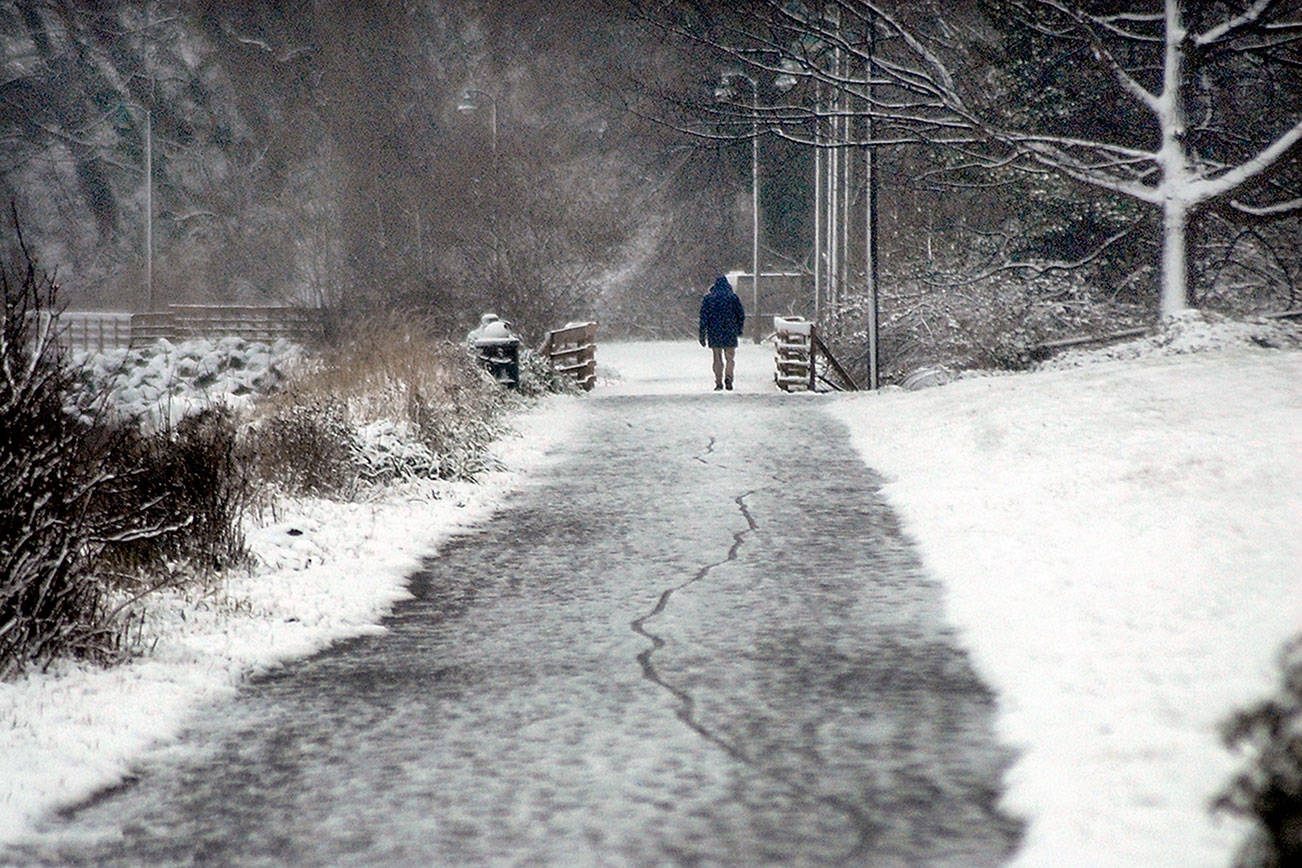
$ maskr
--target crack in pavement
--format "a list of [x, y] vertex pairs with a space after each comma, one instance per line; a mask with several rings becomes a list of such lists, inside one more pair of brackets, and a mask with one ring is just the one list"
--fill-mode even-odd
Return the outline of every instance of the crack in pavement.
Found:
[[[665, 640], [645, 628], [646, 623], [660, 615], [666, 608], [674, 593], [702, 580], [714, 569], [734, 561], [747, 535], [757, 530], [758, 526], [745, 503], [745, 498], [754, 494], [756, 490], [750, 490], [733, 499], [747, 523], [747, 527], [733, 533], [733, 542], [724, 559], [705, 565], [687, 581], [662, 591], [653, 610], [629, 623], [632, 630], [653, 644], [637, 655], [636, 659], [641, 666], [643, 677], [673, 695], [680, 704], [675, 713], [679, 720], [702, 737], [718, 746], [735, 759], [752, 766], [752, 761], [741, 749], [707, 728], [695, 718], [695, 701], [687, 691], [671, 684], [659, 675], [652, 660], [654, 653], [666, 644]], [[711, 438], [710, 449], [715, 441]]]
[[[854, 847], [839, 861], [845, 862], [867, 854], [871, 842], [881, 834], [884, 826], [872, 820], [856, 805], [836, 796], [817, 792], [785, 775], [765, 767], [751, 756], [744, 749], [708, 727], [696, 717], [696, 702], [689, 692], [668, 682], [657, 670], [652, 659], [656, 651], [664, 647], [667, 641], [646, 628], [646, 623], [660, 615], [667, 607], [674, 594], [702, 580], [714, 569], [735, 561], [747, 536], [757, 531], [759, 526], [744, 500], [760, 490], [751, 489], [733, 499], [748, 526], [733, 533], [733, 542], [724, 559], [705, 565], [687, 581], [663, 591], [650, 612], [630, 622], [631, 630], [651, 642], [651, 646], [637, 655], [643, 678], [671, 694], [679, 702], [674, 714], [682, 723], [702, 738], [718, 747], [735, 760], [755, 770], [762, 775], [783, 785], [795, 793], [828, 806], [848, 817], [857, 831], [858, 838]], [[715, 440], [711, 438], [707, 452], [713, 448]], [[707, 463], [698, 455], [697, 460]]]
[[694, 457], [695, 460], [701, 463], [709, 465], [710, 463], [704, 456], [710, 455], [712, 454], [717, 441], [716, 437], [711, 436], [703, 453]]

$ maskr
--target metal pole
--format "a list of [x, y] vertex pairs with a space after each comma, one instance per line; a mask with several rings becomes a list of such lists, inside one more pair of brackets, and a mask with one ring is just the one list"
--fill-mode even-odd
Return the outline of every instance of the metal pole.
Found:
[[759, 202], [758, 143], [758, 102], [757, 85], [754, 79], [749, 79], [752, 90], [752, 214], [752, 294], [753, 299], [751, 319], [754, 324], [754, 341], [759, 344], [762, 333], [762, 327], [759, 315], [759, 286], [760, 282], [759, 261], [759, 230], [760, 223]]
[[153, 217], [152, 192], [152, 111], [146, 108], [145, 143], [146, 209], [145, 245], [146, 249], [146, 271], [147, 309], [152, 312], [155, 305], [153, 285], [152, 248], [152, 221]]
[[879, 343], [877, 211], [877, 172], [875, 148], [872, 143], [874, 131], [872, 96], [873, 63], [875, 42], [875, 15], [870, 15], [866, 63], [868, 110], [866, 114], [867, 139], [865, 168], [866, 174], [865, 267], [867, 293], [869, 297], [867, 330], [868, 338], [868, 389], [876, 391], [879, 387], [880, 348]]
[[823, 161], [823, 153], [820, 140], [820, 121], [816, 115], [814, 121], [814, 146], [815, 169], [814, 192], [814, 247], [812, 264], [814, 275], [814, 318], [817, 323], [821, 315], [821, 300], [823, 288], [822, 279], [822, 258], [823, 236], [822, 213]]

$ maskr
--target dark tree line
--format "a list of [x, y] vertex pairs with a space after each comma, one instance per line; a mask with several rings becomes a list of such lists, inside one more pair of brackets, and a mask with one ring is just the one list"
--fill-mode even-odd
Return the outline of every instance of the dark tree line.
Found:
[[18, 203], [35, 249], [62, 274], [71, 303], [128, 309], [145, 306], [146, 149], [152, 158], [154, 302], [287, 300], [325, 305], [337, 311], [400, 306], [441, 313], [455, 333], [490, 308], [532, 332], [578, 317], [596, 316], [630, 328], [671, 329], [653, 316], [725, 252], [735, 246], [729, 232], [698, 232], [697, 209], [679, 203], [736, 181], [710, 166], [719, 163], [630, 112], [631, 61], [675, 64], [620, 7], [598, 0], [582, 3], [503, 2], [355, 3], [147, 0], [123, 3], [68, 3], [61, 0], [6, 0], [0, 4], [0, 37], [5, 74], [0, 86], [0, 194]]

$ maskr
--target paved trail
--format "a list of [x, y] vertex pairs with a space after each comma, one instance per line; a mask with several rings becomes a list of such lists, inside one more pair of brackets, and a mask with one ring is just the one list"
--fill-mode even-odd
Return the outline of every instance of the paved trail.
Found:
[[1020, 828], [994, 808], [1006, 752], [991, 737], [992, 699], [941, 622], [941, 590], [927, 577], [876, 491], [879, 481], [851, 453], [844, 432], [813, 410], [809, 399], [728, 394], [591, 397], [579, 404], [581, 434], [551, 468], [479, 532], [453, 541], [412, 580], [416, 598], [396, 608], [385, 634], [353, 640], [249, 683], [235, 702], [206, 709], [179, 745], [145, 759], [134, 782], [52, 822], [40, 847], [7, 855], [16, 863], [147, 864], [207, 861], [222, 864], [733, 864], [998, 865], [1015, 847]]

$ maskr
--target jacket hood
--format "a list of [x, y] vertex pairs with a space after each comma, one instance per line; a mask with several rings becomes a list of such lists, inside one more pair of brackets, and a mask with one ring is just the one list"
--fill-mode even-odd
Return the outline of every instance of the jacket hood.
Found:
[[711, 289], [711, 293], [724, 294], [732, 292], [733, 288], [725, 276], [718, 276]]

